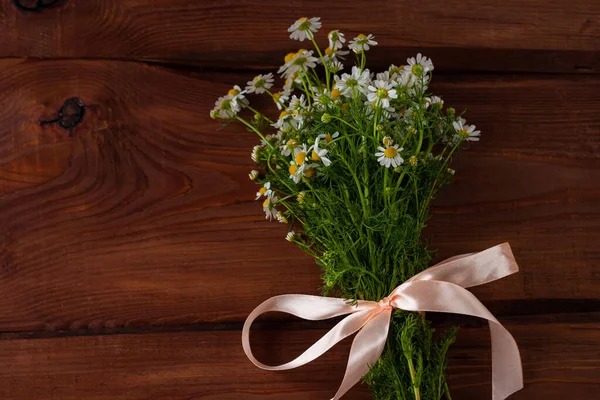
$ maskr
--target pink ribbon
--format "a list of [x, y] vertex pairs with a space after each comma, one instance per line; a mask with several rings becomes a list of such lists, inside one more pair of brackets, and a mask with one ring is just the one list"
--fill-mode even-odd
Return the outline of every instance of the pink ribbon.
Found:
[[[379, 358], [386, 343], [392, 311], [396, 309], [419, 312], [442, 312], [474, 316], [488, 320], [491, 335], [492, 357], [492, 400], [503, 400], [513, 393], [523, 388], [523, 379], [520, 353], [513, 337], [474, 295], [465, 289], [490, 282], [518, 272], [518, 267], [508, 243], [504, 243], [481, 252], [452, 257], [416, 275], [393, 290], [389, 296], [378, 302], [360, 301], [355, 305], [351, 305], [344, 299], [295, 294], [275, 296], [265, 301], [252, 311], [245, 322], [242, 333], [243, 350], [254, 365], [265, 370], [276, 371], [297, 368], [316, 359], [340, 341], [358, 331], [351, 348], [346, 371], [342, 383], [332, 400], [339, 399], [362, 378]], [[273, 311], [284, 312], [309, 320], [322, 320], [349, 314], [325, 335], [297, 358], [283, 365], [271, 366], [261, 363], [253, 356], [249, 340], [250, 327], [255, 319], [262, 314]]]

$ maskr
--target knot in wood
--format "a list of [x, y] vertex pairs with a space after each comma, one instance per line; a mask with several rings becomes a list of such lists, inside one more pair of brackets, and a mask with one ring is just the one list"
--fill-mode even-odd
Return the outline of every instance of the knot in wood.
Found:
[[17, 8], [26, 11], [30, 11], [34, 12], [43, 10], [43, 9], [51, 7], [55, 5], [62, 0], [13, 0], [13, 2]]
[[46, 125], [56, 123], [64, 129], [69, 130], [69, 136], [71, 136], [73, 130], [83, 119], [85, 115], [85, 105], [81, 99], [74, 97], [66, 100], [59, 110], [57, 118], [52, 120], [40, 121], [40, 125]]

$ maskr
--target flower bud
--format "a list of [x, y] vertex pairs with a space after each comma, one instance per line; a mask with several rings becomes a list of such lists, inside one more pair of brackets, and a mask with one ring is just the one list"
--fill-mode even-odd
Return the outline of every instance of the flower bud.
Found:
[[324, 113], [321, 118], [321, 121], [326, 124], [331, 122], [332, 116], [330, 114], [326, 113]]

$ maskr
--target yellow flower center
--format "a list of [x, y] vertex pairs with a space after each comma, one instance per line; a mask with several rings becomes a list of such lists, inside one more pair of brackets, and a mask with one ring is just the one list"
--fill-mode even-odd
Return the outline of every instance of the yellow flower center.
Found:
[[228, 91], [228, 95], [237, 96], [240, 92], [238, 90], [234, 89], [231, 89]]
[[393, 140], [389, 137], [386, 136], [383, 140], [384, 145], [388, 146], [388, 147], [392, 145], [393, 144]]
[[387, 98], [388, 96], [388, 90], [385, 88], [378, 88], [376, 93], [379, 98]]
[[340, 97], [341, 92], [339, 90], [335, 89], [334, 88], [331, 92], [331, 97], [334, 101], [335, 100]]
[[288, 169], [288, 170], [290, 174], [291, 175], [295, 175], [297, 173], [297, 169], [296, 165], [292, 164], [291, 164], [289, 168]]
[[330, 47], [329, 47], [325, 49], [325, 54], [327, 55], [331, 55], [333, 53], [333, 49]]
[[357, 39], [362, 40], [367, 39], [367, 36], [363, 34], [359, 34], [357, 37]]
[[254, 81], [256, 81], [260, 79], [260, 75], [258, 75], [254, 77], [253, 80]]
[[314, 176], [316, 172], [316, 169], [314, 168], [309, 168], [304, 171], [304, 175], [308, 178], [310, 178]]
[[306, 157], [306, 152], [302, 151], [296, 154], [295, 160], [298, 165], [301, 166], [304, 164]]
[[265, 194], [268, 189], [265, 187], [261, 187], [259, 191], [259, 192], [261, 196]]
[[458, 134], [463, 137], [467, 137], [469, 136], [469, 132], [464, 128], [463, 128], [458, 131]]
[[230, 110], [231, 108], [231, 100], [227, 99], [226, 99], [221, 103], [220, 108], [224, 110]]
[[313, 150], [311, 155], [311, 159], [314, 161], [320, 161], [321, 159], [321, 158], [317, 152]]
[[291, 61], [295, 58], [296, 54], [297, 53], [288, 53], [284, 58], [285, 63], [287, 63]]
[[333, 140], [333, 137], [330, 135], [332, 134], [326, 134], [325, 136], [325, 140], [328, 144], [329, 143]]
[[270, 204], [268, 197], [263, 203], [263, 208], [269, 207], [270, 206], [269, 202]]
[[296, 55], [300, 55], [308, 51], [307, 49], [299, 49], [296, 54]]
[[387, 147], [384, 152], [384, 156], [387, 158], [394, 158], [398, 153], [397, 149], [393, 147]]
[[301, 18], [300, 19], [301, 23], [298, 28], [299, 30], [303, 30], [304, 31], [308, 30], [310, 26], [310, 22], [307, 17], [303, 17]]
[[297, 142], [293, 139], [291, 139], [286, 143], [286, 147], [291, 150], [292, 149], [296, 146]]
[[423, 73], [423, 67], [419, 64], [414, 64], [411, 69], [413, 74], [417, 76], [421, 76]]
[[288, 112], [284, 110], [284, 111], [281, 112], [279, 116], [279, 118], [280, 120], [284, 118], [290, 114]]

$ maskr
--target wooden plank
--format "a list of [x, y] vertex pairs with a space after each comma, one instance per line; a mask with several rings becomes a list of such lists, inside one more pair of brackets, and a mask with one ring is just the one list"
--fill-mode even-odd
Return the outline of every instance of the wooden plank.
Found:
[[290, 24], [303, 15], [323, 17], [325, 32], [339, 28], [350, 36], [361, 32], [376, 34], [381, 46], [368, 55], [377, 64], [402, 63], [405, 57], [422, 50], [432, 57], [440, 70], [536, 71], [597, 73], [600, 69], [600, 3], [594, 0], [548, 0], [541, 7], [539, 1], [506, 0], [500, 4], [494, 0], [441, 0], [424, 2], [417, 7], [408, 0], [371, 1], [367, 5], [359, 0], [347, 1], [332, 8], [328, 2], [313, 0], [294, 3], [175, 0], [85, 0], [64, 2], [60, 5], [34, 13], [18, 10], [9, 0], [0, 4], [0, 57], [84, 58], [137, 59], [230, 68], [271, 68], [280, 64], [284, 55], [299, 45], [291, 42], [286, 31]]
[[[109, 61], [33, 61], [3, 60], [0, 64], [0, 205], [0, 331], [116, 330], [123, 328], [242, 321], [252, 308], [268, 297], [284, 293], [319, 293], [319, 271], [312, 260], [284, 240], [285, 227], [265, 221], [259, 205], [252, 200], [255, 188], [246, 175], [252, 164], [249, 155], [256, 138], [235, 125], [222, 130], [207, 115], [215, 97], [228, 89], [224, 82], [244, 82], [249, 76], [207, 73], [194, 75], [136, 63]], [[427, 232], [441, 257], [480, 250], [503, 241], [511, 241], [522, 269], [521, 274], [473, 290], [496, 314], [591, 311], [599, 310], [597, 269], [600, 259], [597, 245], [599, 234], [600, 125], [599, 102], [600, 80], [590, 76], [555, 77], [486, 75], [446, 76], [433, 82], [434, 91], [445, 96], [448, 105], [469, 109], [468, 117], [483, 130], [483, 139], [462, 154], [456, 166], [458, 180], [439, 196]], [[40, 126], [39, 119], [53, 118], [65, 99], [78, 95], [89, 107], [83, 122], [70, 136], [56, 125]]]
[[[45, 399], [181, 399], [325, 399], [331, 397], [341, 381], [351, 341], [346, 340], [314, 362], [297, 370], [281, 372], [265, 372], [251, 365], [242, 352], [239, 331], [189, 332], [161, 334], [91, 336], [26, 340], [0, 340], [0, 357], [5, 368], [0, 369], [0, 396], [6, 400]], [[581, 314], [568, 317], [561, 316], [505, 319], [505, 323], [520, 345], [524, 365], [525, 389], [510, 399], [533, 399], [562, 400], [567, 392], [573, 400], [595, 398], [600, 386], [600, 337], [597, 333], [600, 328], [600, 314]], [[461, 329], [458, 341], [450, 352], [450, 385], [454, 399], [489, 399], [491, 372], [488, 328], [482, 327]], [[253, 331], [253, 344], [257, 357], [265, 362], [280, 363], [293, 358], [324, 334], [323, 330], [286, 330], [282, 325], [281, 330]], [[370, 395], [367, 388], [357, 386], [344, 399], [369, 399]]]

